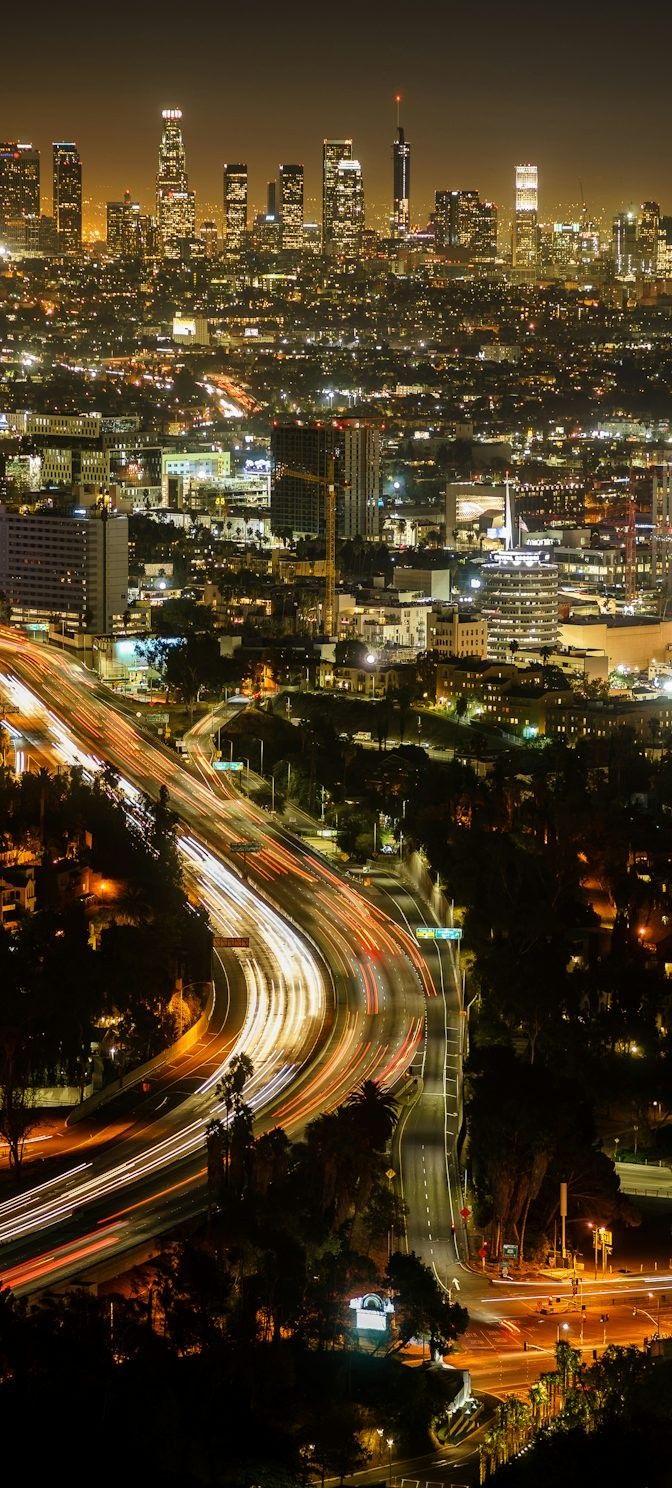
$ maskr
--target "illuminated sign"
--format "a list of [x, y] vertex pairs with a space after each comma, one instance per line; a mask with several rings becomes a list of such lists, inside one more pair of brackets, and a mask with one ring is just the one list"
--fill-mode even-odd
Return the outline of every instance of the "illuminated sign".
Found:
[[355, 1328], [361, 1332], [386, 1332], [389, 1317], [394, 1313], [394, 1306], [390, 1300], [374, 1293], [351, 1299], [349, 1305], [351, 1310], [355, 1311]]
[[415, 930], [416, 938], [420, 941], [461, 941], [463, 932], [461, 927], [451, 927], [419, 926]]
[[222, 936], [221, 935], [213, 937], [213, 945], [215, 949], [249, 949], [250, 942], [249, 937], [243, 936]]
[[236, 760], [227, 761], [221, 760], [215, 760], [213, 763], [213, 768], [218, 771], [225, 772], [239, 772], [243, 770], [245, 762]]

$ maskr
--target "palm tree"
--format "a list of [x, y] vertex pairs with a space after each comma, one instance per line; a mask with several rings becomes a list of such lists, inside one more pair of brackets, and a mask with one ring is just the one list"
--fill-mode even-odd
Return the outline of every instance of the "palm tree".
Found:
[[352, 1112], [357, 1127], [363, 1140], [368, 1141], [376, 1152], [385, 1151], [397, 1121], [397, 1104], [393, 1097], [375, 1080], [366, 1080], [350, 1097], [347, 1103], [348, 1109]]

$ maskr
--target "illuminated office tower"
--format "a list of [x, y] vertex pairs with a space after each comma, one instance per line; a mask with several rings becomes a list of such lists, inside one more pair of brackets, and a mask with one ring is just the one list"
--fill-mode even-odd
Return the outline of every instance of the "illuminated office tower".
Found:
[[201, 224], [198, 235], [205, 258], [210, 259], [215, 258], [219, 252], [219, 239], [216, 222], [208, 219]]
[[538, 168], [534, 165], [516, 165], [515, 174], [515, 207], [513, 233], [513, 263], [515, 267], [535, 271], [538, 260]]
[[126, 193], [124, 200], [107, 202], [106, 209], [106, 238], [108, 250], [116, 256], [121, 256], [124, 251], [123, 247], [124, 235], [124, 224], [126, 205]]
[[280, 245], [282, 250], [300, 250], [303, 246], [304, 193], [304, 169], [302, 165], [294, 164], [284, 164], [279, 167], [279, 201]]
[[434, 219], [436, 249], [440, 251], [455, 247], [468, 249], [476, 258], [495, 259], [497, 252], [497, 208], [493, 203], [481, 201], [478, 191], [472, 190], [436, 191]]
[[162, 111], [163, 128], [159, 154], [159, 168], [156, 185], [159, 250], [162, 257], [179, 258], [183, 241], [193, 238], [195, 233], [195, 194], [189, 191], [184, 146], [181, 126], [182, 112], [178, 109], [166, 109]]
[[29, 218], [40, 219], [40, 153], [30, 144], [10, 141], [0, 143], [0, 227], [11, 221]]
[[340, 162], [337, 170], [335, 190], [336, 214], [334, 225], [334, 251], [340, 256], [351, 259], [359, 256], [362, 250], [364, 227], [364, 202], [362, 172], [359, 160], [344, 160]]
[[393, 196], [392, 235], [396, 238], [406, 238], [410, 229], [410, 146], [405, 137], [405, 132], [399, 121], [399, 109], [400, 99], [397, 95], [397, 136], [393, 146]]
[[130, 192], [126, 191], [122, 201], [108, 202], [106, 210], [107, 216], [107, 248], [115, 256], [131, 258], [140, 258], [149, 256], [151, 252], [151, 220], [141, 212], [140, 204], [132, 200]]
[[434, 223], [436, 248], [441, 251], [456, 245], [457, 235], [458, 204], [460, 193], [456, 191], [440, 190], [435, 193]]
[[475, 235], [472, 245], [475, 257], [481, 260], [489, 262], [496, 260], [498, 253], [498, 210], [496, 204], [488, 200], [483, 201], [479, 200], [477, 218], [474, 231]]
[[335, 245], [335, 227], [337, 211], [336, 202], [336, 189], [338, 168], [342, 160], [352, 161], [352, 140], [332, 140], [324, 139], [323, 144], [322, 185], [322, 248], [325, 253], [333, 252]]
[[232, 164], [226, 163], [224, 167], [223, 183], [224, 215], [224, 244], [226, 252], [238, 253], [245, 247], [248, 213], [248, 170], [246, 164]]
[[55, 221], [59, 253], [76, 253], [81, 250], [82, 236], [82, 173], [80, 156], [76, 144], [68, 142], [55, 142], [53, 146], [53, 213]]
[[646, 276], [651, 277], [655, 275], [657, 267], [658, 241], [660, 229], [660, 205], [654, 201], [646, 201], [640, 207], [637, 223], [637, 239], [639, 252], [641, 272]]
[[633, 275], [638, 271], [640, 264], [640, 249], [638, 239], [638, 228], [637, 215], [633, 209], [618, 214], [613, 220], [612, 235], [612, 253], [615, 271], [618, 276], [626, 276]]
[[667, 215], [661, 216], [657, 255], [657, 273], [663, 277], [672, 277], [672, 217]]

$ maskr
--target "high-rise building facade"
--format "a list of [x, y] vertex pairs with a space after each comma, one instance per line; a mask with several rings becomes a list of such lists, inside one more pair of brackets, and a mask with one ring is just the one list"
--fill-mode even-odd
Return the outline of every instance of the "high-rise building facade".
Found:
[[641, 272], [648, 277], [653, 277], [657, 270], [658, 244], [660, 229], [660, 205], [654, 201], [645, 201], [640, 207], [637, 224], [637, 238], [639, 251]]
[[132, 200], [130, 192], [126, 191], [122, 201], [107, 202], [107, 249], [116, 256], [131, 258], [143, 258], [149, 256], [152, 250], [152, 223], [147, 215], [143, 214], [139, 203]]
[[40, 220], [40, 153], [30, 144], [10, 141], [0, 143], [0, 229], [8, 222], [30, 218]]
[[406, 141], [404, 128], [398, 124], [396, 138], [393, 145], [393, 190], [392, 235], [396, 238], [405, 238], [410, 230], [410, 195], [411, 165], [410, 144]]
[[81, 511], [76, 515], [60, 515], [54, 512], [21, 514], [0, 507], [0, 588], [10, 603], [13, 617], [19, 620], [69, 619], [93, 632], [108, 633], [122, 618], [128, 602], [128, 517], [104, 509]]
[[159, 167], [156, 186], [159, 251], [163, 257], [180, 258], [183, 244], [195, 236], [195, 194], [189, 190], [186, 168], [186, 159], [181, 125], [182, 113], [179, 109], [170, 108], [162, 111], [163, 128], [159, 152]]
[[335, 229], [337, 213], [337, 180], [339, 164], [343, 161], [352, 161], [352, 139], [336, 140], [324, 139], [323, 144], [322, 173], [322, 248], [325, 253], [333, 252], [335, 248]]
[[245, 246], [248, 220], [248, 171], [246, 163], [228, 164], [224, 164], [223, 182], [224, 220], [224, 246], [226, 252], [240, 253]]
[[533, 272], [537, 269], [539, 248], [538, 239], [539, 231], [538, 208], [538, 169], [536, 165], [524, 164], [515, 167], [515, 191], [512, 256], [514, 267]]
[[336, 530], [339, 537], [377, 537], [381, 486], [380, 431], [373, 426], [355, 421], [329, 424], [287, 424], [274, 426], [271, 438], [272, 477], [271, 490], [271, 520], [273, 531], [323, 537], [325, 530], [326, 484], [329, 456], [334, 455], [336, 486]]
[[473, 247], [475, 257], [486, 262], [494, 262], [498, 255], [498, 210], [496, 204], [487, 200], [480, 200], [478, 210]]
[[354, 159], [344, 159], [339, 163], [336, 174], [335, 191], [335, 201], [336, 211], [334, 225], [333, 250], [336, 254], [346, 259], [354, 259], [359, 257], [362, 251], [365, 220], [362, 170], [360, 162]]
[[640, 247], [638, 237], [638, 225], [637, 214], [633, 209], [618, 214], [613, 218], [612, 233], [612, 256], [616, 274], [620, 276], [629, 276], [637, 273], [640, 266]]
[[294, 164], [282, 164], [279, 168], [279, 193], [278, 212], [280, 224], [280, 246], [283, 251], [299, 251], [303, 246], [304, 198], [304, 165]]
[[69, 142], [54, 142], [53, 147], [53, 208], [59, 252], [64, 253], [76, 253], [81, 251], [82, 237], [82, 172], [80, 156], [76, 144]]
[[434, 227], [436, 248], [440, 252], [453, 248], [463, 248], [469, 250], [475, 258], [494, 260], [497, 255], [497, 209], [494, 203], [481, 200], [478, 190], [442, 190], [435, 193]]

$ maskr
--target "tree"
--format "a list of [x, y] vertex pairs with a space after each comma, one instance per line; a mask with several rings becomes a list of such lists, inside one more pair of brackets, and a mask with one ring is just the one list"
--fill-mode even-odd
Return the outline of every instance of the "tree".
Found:
[[181, 597], [173, 599], [169, 599], [156, 608], [153, 617], [155, 634], [160, 637], [173, 637], [184, 638], [194, 634], [211, 633], [214, 627], [214, 615], [211, 609], [187, 597]]
[[222, 1187], [225, 1192], [235, 1183], [238, 1193], [242, 1192], [246, 1176], [247, 1158], [251, 1144], [252, 1112], [243, 1099], [244, 1087], [253, 1074], [253, 1063], [245, 1053], [233, 1057], [225, 1074], [215, 1087], [215, 1096], [223, 1108], [223, 1117], [220, 1121], [218, 1131], [223, 1169], [222, 1174]]
[[351, 1113], [362, 1140], [371, 1144], [375, 1151], [385, 1151], [397, 1121], [397, 1104], [393, 1097], [375, 1080], [366, 1080], [348, 1099], [347, 1106]]
[[391, 1256], [387, 1269], [387, 1280], [394, 1295], [396, 1332], [398, 1337], [397, 1347], [405, 1347], [412, 1338], [429, 1336], [432, 1357], [444, 1354], [449, 1346], [468, 1326], [468, 1314], [464, 1308], [449, 1302], [446, 1292], [442, 1290], [433, 1273], [413, 1251], [408, 1254], [396, 1252]]
[[7, 1145], [9, 1165], [18, 1178], [23, 1160], [25, 1143], [29, 1133], [37, 1123], [38, 1116], [29, 1084], [29, 1069], [27, 1063], [27, 1048], [20, 1046], [16, 1037], [7, 1030], [0, 1046], [0, 1134]]

